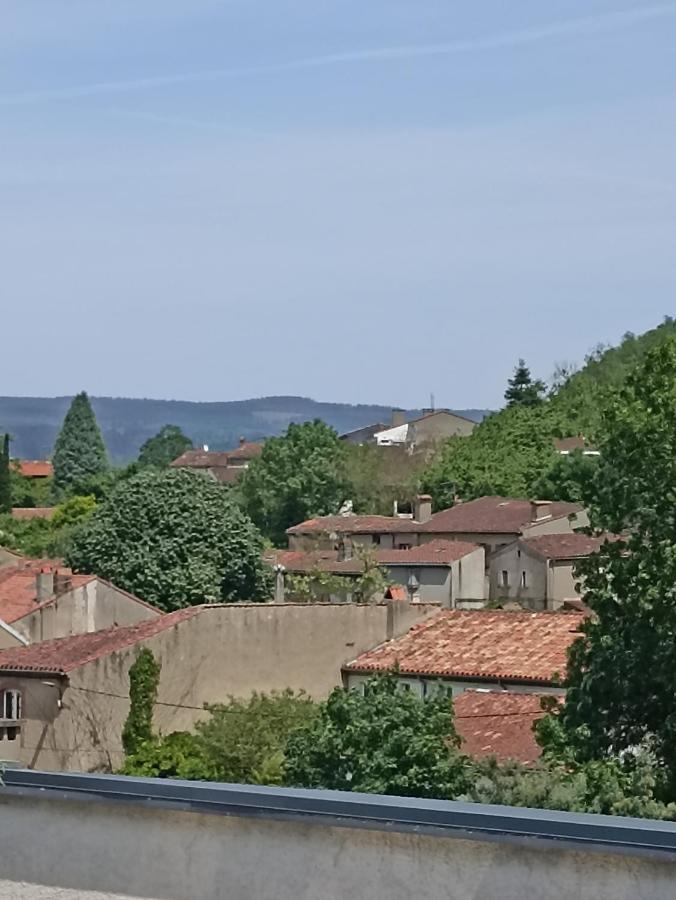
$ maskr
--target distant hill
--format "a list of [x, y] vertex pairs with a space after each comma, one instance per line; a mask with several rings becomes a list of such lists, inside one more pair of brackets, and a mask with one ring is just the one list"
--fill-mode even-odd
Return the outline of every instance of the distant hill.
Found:
[[[320, 418], [341, 433], [380, 421], [390, 422], [392, 408], [379, 405], [358, 405], [318, 402], [308, 398], [281, 396], [238, 401], [204, 403], [184, 401], [99, 397], [91, 399], [112, 460], [119, 465], [135, 458], [142, 443], [166, 424], [177, 424], [198, 445], [207, 444], [213, 449], [228, 449], [235, 446], [241, 436], [251, 441], [281, 433], [292, 422], [299, 422]], [[33, 459], [49, 457], [60, 425], [71, 401], [71, 397], [40, 398], [20, 397], [0, 397], [0, 433], [6, 431], [13, 435], [12, 456]], [[469, 409], [456, 412], [479, 422], [486, 414], [487, 410]], [[420, 410], [409, 410], [410, 417], [420, 414]]]

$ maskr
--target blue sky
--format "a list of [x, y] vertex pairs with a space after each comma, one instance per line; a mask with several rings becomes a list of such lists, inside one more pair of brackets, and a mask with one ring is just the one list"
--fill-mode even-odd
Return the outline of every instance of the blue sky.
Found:
[[580, 361], [593, 345], [651, 327], [676, 309], [676, 2], [445, 0], [118, 0], [114, 2], [6, 0], [0, 37], [0, 285], [4, 323], [12, 327], [0, 355], [0, 394], [55, 395], [86, 389], [95, 394], [223, 401], [270, 394], [301, 394], [325, 400], [422, 406], [433, 391], [440, 406], [496, 406], [516, 357], [524, 356], [536, 374], [547, 379], [557, 361]]

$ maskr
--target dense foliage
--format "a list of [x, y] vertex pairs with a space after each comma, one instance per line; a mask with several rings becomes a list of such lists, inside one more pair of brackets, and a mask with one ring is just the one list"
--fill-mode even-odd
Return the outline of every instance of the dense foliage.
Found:
[[85, 521], [96, 506], [96, 501], [92, 496], [85, 497], [75, 496], [56, 507], [52, 519], [42, 518], [18, 519], [8, 514], [0, 516], [0, 544], [29, 557], [37, 558], [44, 557], [58, 558], [67, 555], [72, 535], [77, 526]]
[[11, 511], [12, 503], [12, 496], [10, 476], [10, 439], [8, 434], [4, 434], [0, 442], [0, 513], [7, 513]]
[[411, 692], [402, 691], [398, 686], [396, 674], [386, 674], [367, 679], [363, 693], [336, 688], [321, 706], [319, 716], [311, 723], [292, 734], [286, 746], [286, 779], [288, 784], [308, 788], [324, 788], [421, 797], [453, 797], [467, 788], [467, 768], [465, 759], [455, 750], [459, 743], [454, 727], [452, 700], [444, 692], [422, 700]]
[[300, 727], [309, 724], [317, 715], [317, 705], [304, 694], [287, 690], [279, 693], [255, 694], [247, 700], [230, 699], [225, 703], [207, 707], [209, 717], [197, 724], [195, 734], [179, 732], [148, 740], [136, 748], [125, 761], [123, 774], [159, 777], [170, 777], [243, 783], [278, 784], [282, 782], [284, 767], [284, 747], [289, 734]]
[[89, 479], [104, 475], [108, 471], [109, 466], [106, 449], [102, 436], [87, 394], [82, 392], [73, 399], [55, 443], [53, 456], [54, 476], [54, 487], [57, 494], [91, 492], [88, 486], [83, 488], [84, 483]]
[[643, 362], [603, 412], [600, 423], [602, 455], [596, 472], [589, 519], [596, 530], [626, 534], [625, 541], [605, 544], [600, 551], [578, 567], [585, 580], [585, 601], [596, 614], [584, 624], [585, 640], [574, 644], [570, 656], [567, 699], [561, 718], [572, 744], [587, 758], [604, 756], [646, 744], [669, 770], [676, 786], [676, 542], [676, 337], [662, 342], [645, 356]]
[[546, 387], [543, 381], [533, 379], [530, 370], [523, 359], [519, 359], [504, 395], [507, 407], [520, 406], [536, 406], [542, 403]]
[[164, 426], [157, 434], [145, 441], [140, 450], [138, 458], [139, 467], [153, 466], [159, 468], [165, 468], [186, 451], [192, 448], [192, 441], [182, 431], [178, 426], [169, 424]]
[[238, 484], [238, 492], [244, 509], [263, 534], [279, 546], [286, 543], [286, 528], [312, 517], [336, 513], [348, 494], [345, 466], [346, 447], [333, 429], [319, 420], [308, 423], [290, 425], [283, 436], [266, 441], [261, 456], [252, 461]]
[[76, 532], [66, 558], [75, 571], [94, 573], [168, 611], [197, 603], [242, 600], [265, 600], [271, 593], [271, 571], [262, 563], [263, 540], [251, 522], [234, 503], [226, 489], [206, 477], [183, 470], [163, 470], [148, 469], [117, 484], [108, 498]]
[[142, 647], [129, 671], [129, 685], [130, 708], [122, 733], [122, 744], [126, 755], [130, 755], [139, 750], [142, 745], [153, 738], [153, 712], [158, 690], [161, 667], [148, 648]]
[[518, 497], [534, 496], [537, 492], [536, 485], [558, 460], [554, 447], [554, 438], [560, 434], [560, 423], [547, 405], [536, 406], [516, 406], [491, 415], [468, 437], [453, 437], [445, 443], [439, 457], [423, 475], [422, 487], [433, 496], [437, 509], [452, 505], [457, 495], [466, 500], [485, 495], [500, 495]]
[[391, 583], [384, 568], [378, 564], [375, 553], [366, 548], [355, 546], [354, 557], [359, 563], [360, 573], [355, 575], [342, 575], [316, 568], [306, 574], [288, 574], [285, 579], [286, 600], [296, 602], [308, 602], [327, 601], [334, 597], [345, 599], [349, 596], [353, 602], [362, 603], [368, 602], [376, 597], [381, 598]]
[[389, 446], [380, 446], [372, 444], [356, 445], [347, 444], [345, 454], [345, 473], [349, 498], [353, 501], [355, 513], [387, 515], [392, 515], [394, 503], [412, 502], [418, 490], [419, 479], [434, 452], [434, 448], [412, 453], [403, 447]]

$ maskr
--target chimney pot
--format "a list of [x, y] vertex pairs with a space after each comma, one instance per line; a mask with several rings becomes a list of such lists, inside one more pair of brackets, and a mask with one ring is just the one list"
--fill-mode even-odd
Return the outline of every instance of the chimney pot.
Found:
[[239, 441], [240, 446], [243, 446], [246, 442], [246, 440], [244, 436], [240, 436]]
[[36, 602], [40, 603], [44, 602], [52, 597], [54, 593], [54, 571], [44, 566], [36, 575]]
[[545, 520], [551, 517], [551, 501], [547, 500], [533, 500], [531, 503], [531, 522], [533, 523]]
[[432, 513], [432, 496], [425, 494], [421, 494], [416, 497], [414, 503], [414, 519], [420, 523], [424, 523], [430, 520]]

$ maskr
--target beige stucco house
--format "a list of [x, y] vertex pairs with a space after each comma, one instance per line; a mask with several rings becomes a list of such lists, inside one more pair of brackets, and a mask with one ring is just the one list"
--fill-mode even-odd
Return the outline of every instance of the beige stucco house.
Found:
[[[403, 595], [412, 602], [437, 603], [444, 608], [474, 608], [482, 606], [485, 601], [485, 555], [483, 547], [467, 542], [438, 540], [408, 549], [372, 549], [371, 559], [383, 569], [390, 586], [401, 586]], [[347, 589], [339, 595], [323, 597], [318, 586], [317, 599], [352, 600], [349, 588], [350, 581], [364, 571], [364, 557], [354, 553], [354, 548], [349, 538], [344, 541], [340, 550], [300, 551], [279, 551], [266, 558], [269, 563], [279, 568], [286, 579], [288, 575], [310, 575], [314, 572], [330, 573], [343, 579]]]
[[18, 564], [0, 568], [0, 649], [100, 630], [113, 626], [127, 625], [161, 616], [161, 611], [132, 595], [93, 575], [75, 575], [70, 570], [56, 564], [22, 559]]
[[263, 444], [256, 442], [250, 442], [241, 437], [238, 448], [228, 451], [210, 451], [206, 446], [201, 449], [188, 450], [170, 464], [173, 468], [183, 468], [212, 478], [224, 484], [233, 484], [249, 466], [250, 462], [262, 454]]
[[579, 504], [543, 500], [533, 501], [495, 496], [482, 497], [472, 501], [458, 503], [450, 508], [433, 513], [431, 496], [421, 495], [415, 500], [413, 516], [370, 516], [346, 515], [318, 517], [287, 529], [290, 550], [306, 550], [315, 548], [337, 549], [339, 542], [349, 537], [353, 543], [385, 549], [406, 549], [436, 540], [458, 540], [479, 544], [484, 547], [488, 559], [491, 553], [523, 537], [533, 537], [548, 534], [569, 533], [588, 524], [587, 514]]
[[129, 709], [129, 670], [142, 646], [149, 647], [162, 666], [154, 726], [163, 733], [192, 728], [205, 714], [203, 704], [224, 701], [228, 696], [249, 697], [253, 691], [304, 690], [314, 698], [324, 698], [341, 680], [341, 666], [365, 650], [402, 633], [439, 610], [437, 605], [391, 602], [380, 604], [236, 604], [194, 607], [128, 626], [0, 651], [0, 702], [5, 715], [0, 720], [0, 759], [16, 760], [33, 768], [78, 771], [117, 770], [123, 761], [121, 731]]
[[373, 435], [374, 442], [382, 446], [392, 446], [405, 445], [410, 448], [419, 447], [457, 436], [469, 436], [475, 428], [477, 423], [473, 421], [448, 410], [425, 410], [419, 418], [407, 421], [402, 417], [393, 421], [392, 425], [380, 431], [376, 431]]
[[579, 599], [582, 590], [575, 572], [576, 563], [598, 551], [605, 538], [576, 533], [543, 535], [517, 540], [496, 552], [490, 562], [490, 582], [489, 595], [491, 600], [515, 600], [532, 609], [559, 609], [565, 601]]

